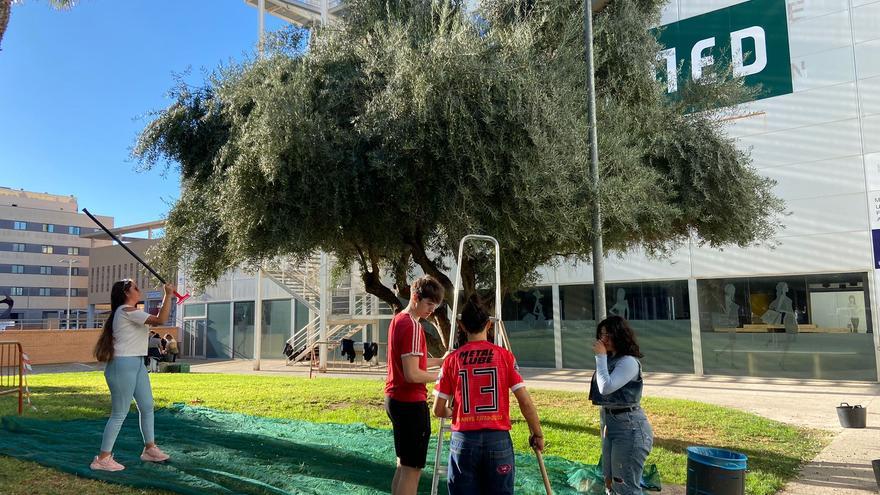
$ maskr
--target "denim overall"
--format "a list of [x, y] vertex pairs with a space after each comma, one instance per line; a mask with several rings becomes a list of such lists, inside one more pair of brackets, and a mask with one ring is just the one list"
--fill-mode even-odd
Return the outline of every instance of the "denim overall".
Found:
[[[604, 477], [612, 480], [612, 490], [615, 495], [642, 495], [641, 481], [644, 464], [653, 444], [653, 432], [644, 412], [639, 405], [642, 394], [643, 384], [640, 363], [638, 377], [613, 393], [606, 395], [599, 394], [595, 374], [591, 382], [589, 397], [593, 404], [600, 406], [600, 426], [602, 434], [602, 465]], [[622, 357], [613, 357], [609, 355], [607, 359], [609, 374], [613, 372], [616, 365]]]

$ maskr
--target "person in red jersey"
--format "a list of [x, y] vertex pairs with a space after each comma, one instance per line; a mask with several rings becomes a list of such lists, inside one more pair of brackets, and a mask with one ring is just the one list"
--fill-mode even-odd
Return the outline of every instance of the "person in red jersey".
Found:
[[438, 358], [428, 358], [424, 331], [418, 320], [429, 317], [444, 299], [444, 287], [431, 276], [423, 276], [412, 283], [410, 301], [406, 308], [394, 317], [389, 327], [388, 342], [388, 361], [385, 391], [385, 408], [393, 427], [394, 444], [397, 457], [397, 467], [392, 483], [391, 495], [416, 495], [422, 470], [425, 466], [431, 431], [426, 384], [436, 381], [438, 375], [437, 371], [428, 371], [428, 367], [439, 366], [443, 360]]
[[469, 341], [444, 359], [439, 379], [434, 391], [436, 398], [433, 411], [437, 417], [452, 417], [452, 432], [448, 468], [448, 490], [450, 495], [491, 494], [513, 494], [515, 473], [513, 445], [510, 436], [509, 391], [513, 391], [530, 431], [529, 444], [541, 452], [544, 447], [543, 435], [538, 415], [519, 373], [514, 356], [510, 351], [487, 341], [487, 334], [493, 323], [478, 297], [473, 295], [463, 309], [459, 325], [467, 334]]

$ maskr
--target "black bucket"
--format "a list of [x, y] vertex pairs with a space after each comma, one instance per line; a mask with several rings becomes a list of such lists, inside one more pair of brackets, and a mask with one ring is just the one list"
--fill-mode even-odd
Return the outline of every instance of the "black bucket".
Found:
[[860, 405], [851, 406], [847, 403], [841, 403], [841, 405], [837, 407], [837, 412], [840, 423], [843, 428], [866, 428], [867, 410]]
[[686, 495], [745, 495], [745, 480], [747, 464], [747, 456], [743, 454], [726, 450], [703, 447], [687, 447], [687, 478]]
[[880, 459], [874, 459], [876, 460], [872, 460], [872, 465], [875, 477], [875, 480], [878, 486], [879, 489], [880, 487]]

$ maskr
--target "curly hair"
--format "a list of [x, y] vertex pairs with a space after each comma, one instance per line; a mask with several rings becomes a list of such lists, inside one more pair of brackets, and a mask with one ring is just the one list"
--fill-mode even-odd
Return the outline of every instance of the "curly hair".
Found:
[[596, 339], [600, 340], [601, 333], [603, 328], [612, 340], [614, 347], [614, 354], [623, 356], [627, 355], [639, 358], [644, 357], [639, 348], [634, 332], [626, 320], [619, 316], [614, 315], [608, 317], [600, 322], [597, 326], [596, 333]]

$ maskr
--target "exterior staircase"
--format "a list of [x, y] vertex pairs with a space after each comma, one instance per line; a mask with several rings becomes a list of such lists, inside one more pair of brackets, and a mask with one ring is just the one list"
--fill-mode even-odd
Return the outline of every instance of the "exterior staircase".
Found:
[[[390, 316], [377, 314], [379, 305], [375, 297], [368, 293], [356, 283], [348, 270], [331, 287], [329, 274], [335, 262], [331, 257], [318, 254], [300, 261], [279, 257], [263, 266], [263, 273], [310, 310], [310, 319], [305, 325], [294, 330], [293, 334], [287, 342], [293, 350], [287, 361], [288, 366], [312, 357], [312, 351], [321, 346], [326, 346], [328, 353], [339, 347], [342, 339], [349, 338], [363, 331], [366, 327]], [[321, 287], [322, 277], [327, 277], [327, 308], [322, 308]], [[326, 337], [321, 341], [320, 330], [322, 314], [326, 319]], [[326, 267], [322, 266], [322, 262], [327, 263]]]

